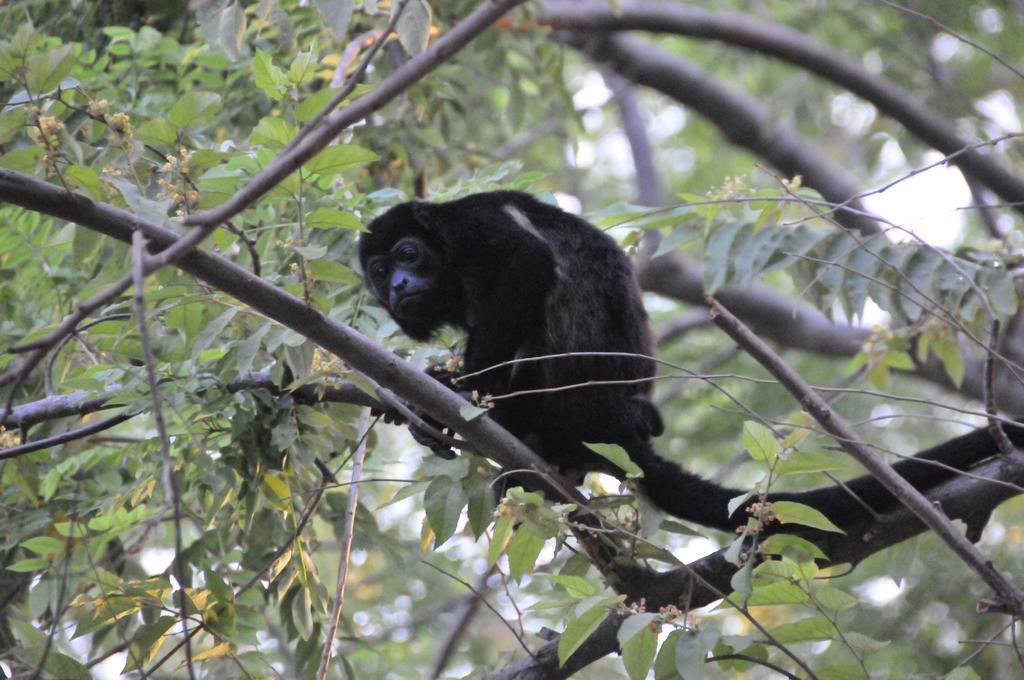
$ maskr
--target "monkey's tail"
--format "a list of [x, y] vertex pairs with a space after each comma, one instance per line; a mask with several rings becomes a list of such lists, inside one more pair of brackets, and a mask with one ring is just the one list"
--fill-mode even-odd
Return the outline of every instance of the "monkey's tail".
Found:
[[654, 504], [667, 513], [681, 519], [709, 527], [731, 532], [738, 526], [745, 524], [745, 515], [742, 508], [731, 518], [727, 507], [734, 498], [744, 495], [743, 491], [724, 487], [687, 471], [677, 464], [662, 457], [655, 452], [649, 440], [640, 440], [626, 447], [632, 460], [645, 474], [639, 481], [641, 488]]
[[[731, 532], [746, 523], [748, 502], [744, 501], [731, 515], [728, 510], [730, 501], [744, 495], [743, 491], [721, 486], [688, 472], [678, 465], [658, 455], [648, 440], [639, 440], [626, 447], [633, 461], [645, 472], [639, 486], [658, 507], [673, 516], [709, 527]], [[987, 428], [980, 428], [920, 452], [893, 465], [893, 469], [919, 490], [926, 491], [984, 460], [999, 454], [999, 448]], [[788, 500], [803, 503], [820, 511], [840, 527], [847, 527], [872, 518], [873, 513], [883, 513], [898, 504], [896, 498], [872, 475], [863, 475], [840, 484], [800, 492], [771, 493], [768, 501]], [[1015, 447], [1024, 448], [1024, 418], [1014, 424], [1004, 424], [1003, 429]]]

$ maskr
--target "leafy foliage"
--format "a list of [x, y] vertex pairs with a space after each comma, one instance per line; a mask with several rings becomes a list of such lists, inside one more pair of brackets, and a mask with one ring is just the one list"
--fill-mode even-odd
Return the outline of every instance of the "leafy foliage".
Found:
[[[0, 430], [0, 497], [7, 526], [0, 536], [0, 667], [13, 676], [71, 678], [185, 674], [180, 615], [194, 632], [192, 661], [202, 677], [314, 677], [322, 654], [349, 497], [349, 460], [365, 439], [369, 453], [359, 492], [347, 596], [330, 677], [419, 677], [459, 613], [468, 580], [507, 621], [473, 626], [449, 668], [458, 676], [506, 664], [543, 624], [559, 630], [558, 659], [565, 662], [609, 615], [618, 615], [621, 657], [594, 668], [590, 677], [759, 677], [762, 661], [793, 667], [779, 646], [792, 647], [822, 678], [945, 673], [967, 654], [949, 641], [998, 635], [988, 622], [963, 614], [982, 593], [928, 540], [860, 566], [842, 579], [818, 566], [820, 549], [796, 537], [772, 536], [760, 547], [776, 559], [760, 562], [742, 536], [725, 553], [738, 569], [728, 606], [697, 613], [672, 606], [655, 612], [607, 587], [570, 538], [575, 506], [552, 506], [536, 493], [495, 483], [492, 463], [467, 454], [452, 462], [423, 457], [398, 430], [377, 424], [365, 433], [357, 404], [303, 398], [298, 387], [366, 386], [361, 377], [303, 337], [174, 268], [163, 268], [148, 278], [143, 293], [171, 454], [164, 465], [130, 291], [105, 305], [18, 384], [3, 383], [0, 405], [90, 401], [103, 405]], [[828, 382], [864, 368], [864, 379], [941, 405], [952, 397], [898, 376], [917, 362], [936, 356], [956, 385], [966, 374], [959, 343], [1019, 308], [1020, 219], [1006, 212], [1007, 237], [997, 244], [979, 240], [973, 212], [968, 245], [956, 250], [854, 235], [817, 216], [816, 195], [791, 183], [789, 196], [752, 170], [751, 160], [667, 101], [647, 101], [658, 162], [679, 205], [655, 211], [626, 203], [632, 192], [620, 158], [608, 160], [611, 108], [585, 103], [599, 74], [564, 51], [519, 13], [322, 151], [209, 238], [205, 246], [420, 365], [451, 353], [458, 339], [444, 333], [429, 347], [413, 347], [364, 292], [353, 264], [355, 238], [378, 210], [410, 195], [416, 178], [426, 177], [434, 200], [500, 187], [555, 192], [572, 186], [594, 219], [634, 250], [649, 231], [661, 233], [660, 253], [698, 256], [708, 290], [767, 283], [842, 320], [886, 312], [886, 324], [848, 364], [800, 356], [799, 370]], [[341, 106], [372, 90], [475, 5], [469, 2], [206, 2], [191, 16], [180, 2], [59, 3], [25, 0], [0, 15], [0, 168], [16, 170], [180, 231], [180, 218], [224, 204], [287, 150], [295, 137], [339, 92], [369, 43], [402, 5], [397, 33]], [[14, 371], [26, 354], [11, 349], [44, 338], [73, 310], [132, 270], [129, 248], [75, 223], [0, 204], [0, 373]], [[695, 468], [709, 468], [742, 446], [752, 460], [737, 474], [750, 490], [809, 485], [808, 477], [843, 467], [801, 415], [781, 411], [774, 387], [736, 378], [725, 393], [708, 388], [668, 400], [662, 450]], [[864, 177], [880, 176], [883, 145], [900, 145], [913, 161], [917, 145], [877, 118], [836, 137], [831, 119], [853, 114], [848, 101], [818, 83], [795, 85], [778, 66], [675, 40], [671, 48], [728, 70], [780, 110], [798, 112], [803, 132], [824, 139]], [[921, 56], [949, 37], [879, 8], [837, 2], [838, 8], [778, 7], [779, 17], [924, 89], [922, 71], [878, 51], [893, 41]], [[632, 556], [664, 568], [711, 544], [637, 499], [593, 479], [594, 505], [618, 526]], [[960, 45], [947, 63], [958, 90], [937, 104], [974, 132], [994, 123], [975, 114], [976, 103], [1016, 89], [986, 55]], [[115, 429], [9, 458], [3, 451], [113, 417], [126, 416]], [[720, 337], [699, 331], [663, 353], [670, 362], [693, 367], [720, 349]], [[1004, 9], [963, 5], [943, 9], [946, 25], [972, 34]], [[928, 423], [884, 438], [900, 452], [943, 437]], [[803, 506], [775, 504], [780, 521], [828, 529], [832, 523]], [[1018, 59], [1023, 46], [1001, 24], [984, 35], [1001, 54]], [[904, 583], [899, 606], [879, 610], [871, 593], [888, 578]], [[972, 662], [982, 678], [1004, 669], [1011, 652], [998, 648]], [[735, 402], [786, 424], [774, 430], [749, 419], [740, 437]], [[1007, 570], [1020, 572], [1021, 556], [992, 538], [986, 546]], [[873, 400], [854, 395], [845, 406], [855, 416], [872, 417]], [[635, 467], [619, 448], [593, 448], [629, 473]], [[174, 571], [175, 519], [180, 520], [184, 583]], [[854, 10], [871, 29], [851, 31], [841, 18]], [[168, 474], [178, 480], [180, 516], [174, 517]], [[1009, 521], [997, 527], [1011, 547], [1020, 533]], [[754, 186], [738, 194], [734, 176], [751, 174]], [[736, 358], [722, 370], [743, 374], [753, 367]], [[253, 375], [269, 378], [255, 390], [238, 384]], [[679, 310], [651, 306], [658, 323]]]

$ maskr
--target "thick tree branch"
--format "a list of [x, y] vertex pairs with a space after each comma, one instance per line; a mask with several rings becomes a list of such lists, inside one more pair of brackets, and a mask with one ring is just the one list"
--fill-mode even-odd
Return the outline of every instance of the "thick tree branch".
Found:
[[652, 151], [635, 92], [629, 80], [613, 72], [606, 75], [605, 79], [613, 93], [623, 131], [629, 143], [635, 172], [635, 182], [637, 189], [636, 200], [641, 206], [662, 207], [664, 200], [664, 191], [656, 168]]
[[816, 190], [831, 203], [848, 205], [852, 210], [837, 210], [836, 220], [846, 227], [869, 235], [881, 232], [879, 225], [871, 219], [855, 199], [861, 189], [849, 174], [823, 156], [813, 144], [803, 138], [790, 126], [774, 122], [771, 113], [753, 96], [729, 87], [694, 63], [647, 44], [632, 36], [612, 34], [590, 34], [582, 32], [559, 34], [564, 41], [637, 84], [657, 90], [702, 114], [733, 143], [764, 159], [787, 177], [802, 175], [804, 185]]
[[[0, 410], [0, 425], [10, 428], [27, 428], [40, 423], [70, 416], [81, 416], [102, 410], [117, 408], [123, 405], [117, 398], [117, 391], [112, 391], [109, 395], [93, 396], [87, 391], [80, 391], [70, 394], [52, 396], [13, 407], [8, 415]], [[303, 385], [289, 392], [274, 382], [269, 373], [265, 371], [246, 375], [234, 379], [224, 386], [229, 392], [265, 389], [275, 395], [290, 394], [299, 401], [306, 403], [330, 402], [347, 403], [369, 407], [376, 410], [386, 410], [385, 406], [353, 383], [332, 381], [321, 383]]]
[[1015, 204], [1018, 212], [1024, 212], [1024, 182], [993, 159], [972, 148], [975, 142], [962, 136], [952, 124], [936, 114], [916, 97], [892, 82], [870, 73], [848, 56], [814, 41], [792, 28], [766, 20], [736, 13], [713, 12], [680, 3], [618, 3], [613, 7], [605, 3], [584, 0], [579, 2], [546, 2], [540, 18], [541, 22], [554, 28], [576, 31], [609, 31], [640, 30], [676, 34], [721, 41], [772, 56], [814, 73], [858, 95], [904, 125], [907, 130], [934, 148], [953, 158], [951, 162], [1006, 201]]
[[[868, 329], [830, 321], [824, 314], [812, 306], [785, 296], [766, 286], [756, 284], [742, 287], [728, 287], [716, 292], [716, 298], [760, 335], [788, 348], [799, 349], [829, 356], [846, 357], [855, 355], [870, 336]], [[639, 268], [638, 279], [643, 289], [697, 306], [704, 306], [703, 274], [700, 267], [677, 254], [670, 254], [646, 262]], [[966, 349], [962, 352], [965, 369], [964, 379], [959, 386], [953, 384], [941, 362], [933, 357], [913, 369], [912, 374], [983, 402], [985, 390], [983, 361]], [[1024, 413], [1024, 391], [1008, 372], [1001, 370], [996, 373], [994, 387], [997, 405], [1012, 413]]]

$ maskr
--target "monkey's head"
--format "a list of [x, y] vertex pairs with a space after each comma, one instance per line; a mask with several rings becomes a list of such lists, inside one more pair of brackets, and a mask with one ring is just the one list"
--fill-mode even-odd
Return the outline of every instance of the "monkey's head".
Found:
[[359, 242], [359, 256], [367, 287], [409, 337], [421, 341], [426, 340], [443, 325], [459, 323], [462, 314], [460, 282], [445, 252], [442, 235], [429, 223], [430, 204], [411, 202], [397, 205], [368, 224], [369, 232], [362, 235]]

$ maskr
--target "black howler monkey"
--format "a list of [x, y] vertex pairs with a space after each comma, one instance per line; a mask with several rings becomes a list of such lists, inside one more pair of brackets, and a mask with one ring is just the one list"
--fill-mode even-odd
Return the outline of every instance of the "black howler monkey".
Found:
[[[647, 319], [629, 260], [613, 239], [586, 221], [522, 193], [502, 191], [477, 194], [446, 203], [408, 202], [395, 206], [371, 222], [359, 243], [359, 256], [369, 288], [407, 335], [424, 341], [442, 326], [449, 325], [469, 332], [462, 373], [470, 374], [512, 359], [571, 353], [606, 352], [650, 356], [652, 351]], [[496, 395], [525, 392], [497, 402], [491, 416], [552, 464], [570, 472], [601, 471], [622, 476], [622, 472], [584, 446], [583, 442], [620, 444], [645, 474], [639, 484], [655, 504], [674, 516], [728, 532], [747, 521], [743, 508], [729, 516], [728, 502], [743, 493], [702, 479], [654, 453], [650, 439], [663, 431], [661, 417], [649, 398], [655, 366], [651, 359], [617, 356], [576, 356], [519, 363], [460, 381], [457, 389]], [[865, 475], [837, 486], [803, 492], [770, 494], [769, 500], [794, 500], [815, 507], [842, 527], [867, 519], [866, 505], [879, 513], [897, 502], [874, 478]], [[963, 469], [999, 452], [987, 429], [980, 429], [919, 453], [916, 457]], [[949, 470], [910, 459], [893, 467], [917, 488], [927, 489], [950, 476]], [[1024, 428], [1010, 427], [1008, 434], [1016, 445], [1024, 444]]]

